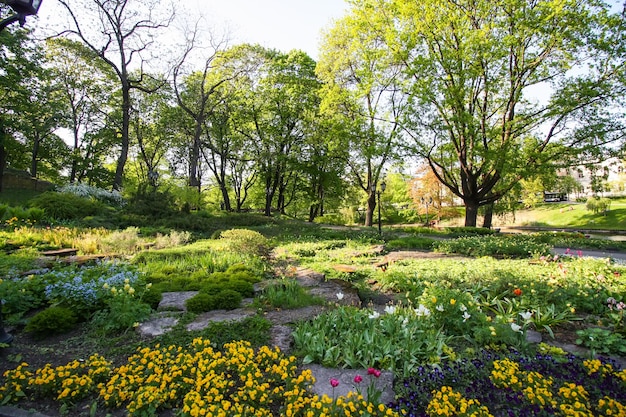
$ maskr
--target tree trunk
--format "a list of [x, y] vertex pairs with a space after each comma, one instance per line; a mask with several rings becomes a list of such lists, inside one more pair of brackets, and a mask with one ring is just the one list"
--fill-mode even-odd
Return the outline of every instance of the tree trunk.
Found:
[[370, 192], [367, 202], [367, 206], [365, 222], [365, 226], [371, 227], [373, 224], [373, 214], [376, 207], [376, 193], [374, 192]]
[[465, 227], [476, 227], [477, 221], [478, 211], [479, 205], [475, 202], [466, 200], [465, 203], [466, 212], [465, 221]]
[[485, 206], [485, 213], [483, 223], [483, 227], [485, 228], [489, 228], [489, 230], [492, 226], [493, 215], [494, 203], [492, 203]]
[[123, 100], [122, 105], [122, 121], [121, 144], [121, 148], [120, 155], [117, 162], [116, 172], [114, 178], [113, 189], [119, 191], [122, 187], [124, 170], [128, 155], [130, 139], [129, 135], [130, 119], [130, 87], [126, 81], [123, 86], [122, 91]]
[[30, 168], [31, 177], [35, 178], [37, 177], [38, 155], [40, 146], [40, 142], [39, 135], [35, 132], [35, 137], [33, 143], [31, 159], [31, 170]]
[[220, 190], [221, 190], [224, 208], [227, 212], [231, 212], [232, 210], [231, 204], [229, 196], [228, 191], [223, 181], [220, 186]]
[[319, 203], [318, 203], [311, 205], [310, 208], [308, 220], [309, 224], [310, 222], [311, 224], [318, 215], [319, 209]]

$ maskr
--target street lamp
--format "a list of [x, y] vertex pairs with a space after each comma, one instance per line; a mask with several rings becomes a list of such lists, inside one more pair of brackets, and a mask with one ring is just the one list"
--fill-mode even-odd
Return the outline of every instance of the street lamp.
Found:
[[427, 199], [426, 199], [423, 197], [421, 197], [421, 203], [426, 206], [426, 220], [425, 224], [429, 227], [430, 225], [428, 212], [428, 208], [433, 202], [432, 196]]
[[[381, 193], [385, 191], [386, 187], [386, 185], [385, 181], [382, 181], [380, 185], [380, 190], [375, 191], [377, 195], [378, 215], [378, 228], [379, 236], [382, 236], [381, 219]], [[371, 187], [375, 190], [375, 184]]]
[[4, 30], [9, 25], [18, 21], [22, 27], [25, 24], [26, 16], [36, 15], [43, 0], [0, 0], [0, 3], [3, 3], [9, 6], [17, 13], [8, 17], [0, 22], [0, 31]]

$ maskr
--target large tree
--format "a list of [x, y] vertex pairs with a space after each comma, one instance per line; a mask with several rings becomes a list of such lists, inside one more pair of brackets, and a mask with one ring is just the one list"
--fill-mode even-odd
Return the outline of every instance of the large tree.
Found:
[[349, 169], [352, 182], [367, 195], [366, 226], [372, 226], [378, 185], [384, 175], [384, 168], [397, 156], [400, 118], [406, 107], [406, 101], [400, 90], [400, 66], [395, 63], [386, 52], [386, 47], [377, 33], [369, 31], [368, 22], [353, 14], [340, 20], [326, 33], [322, 47], [322, 54], [316, 70], [325, 84], [322, 108], [325, 115], [331, 114], [336, 123], [335, 136], [329, 140], [342, 141], [346, 151], [345, 162]]
[[69, 170], [69, 179], [71, 183], [85, 179], [88, 173], [109, 149], [110, 141], [104, 143], [95, 141], [103, 136], [97, 134], [99, 130], [106, 126], [115, 101], [115, 73], [89, 48], [82, 43], [64, 38], [51, 38], [46, 41], [46, 65], [50, 73], [50, 79], [54, 86], [55, 95], [61, 102], [64, 108], [61, 126], [68, 131], [71, 150], [68, 162], [71, 166]]
[[[0, 191], [2, 191], [2, 181], [5, 168], [12, 165], [22, 168], [26, 168], [23, 160], [21, 165], [16, 163], [25, 153], [24, 143], [29, 132], [33, 127], [31, 122], [23, 115], [36, 112], [37, 104], [31, 101], [32, 95], [30, 85], [40, 82], [41, 68], [43, 55], [41, 47], [30, 39], [29, 32], [14, 26], [0, 32], [0, 86]], [[4, 14], [6, 8], [2, 6], [0, 10], [0, 17]]]
[[383, 41], [395, 62], [402, 65], [405, 81], [403, 88], [413, 108], [402, 121], [405, 134], [413, 140], [412, 152], [426, 159], [436, 175], [466, 205], [466, 226], [475, 226], [479, 207], [490, 205], [503, 197], [522, 179], [531, 176], [535, 167], [563, 160], [578, 152], [597, 149], [624, 136], [623, 111], [616, 110], [616, 99], [624, 94], [623, 78], [625, 49], [623, 17], [610, 11], [609, 6], [599, 1], [555, 0], [453, 0], [354, 0], [351, 14], [364, 23], [365, 29]]
[[113, 185], [114, 190], [122, 187], [124, 170], [130, 145], [130, 134], [131, 90], [138, 89], [151, 92], [153, 87], [146, 87], [145, 78], [150, 77], [142, 70], [151, 53], [156, 53], [155, 43], [159, 30], [167, 27], [174, 18], [173, 7], [164, 11], [157, 0], [146, 0], [139, 2], [128, 0], [57, 0], [71, 16], [71, 27], [63, 33], [75, 36], [99, 56], [117, 75], [121, 93], [121, 122], [119, 126], [120, 138], [120, 150]]

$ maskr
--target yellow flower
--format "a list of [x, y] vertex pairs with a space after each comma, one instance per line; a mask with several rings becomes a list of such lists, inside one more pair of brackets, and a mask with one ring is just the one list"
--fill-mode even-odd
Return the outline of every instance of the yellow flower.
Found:
[[453, 305], [457, 304], [456, 303], [456, 301], [454, 298], [450, 300], [450, 304]]

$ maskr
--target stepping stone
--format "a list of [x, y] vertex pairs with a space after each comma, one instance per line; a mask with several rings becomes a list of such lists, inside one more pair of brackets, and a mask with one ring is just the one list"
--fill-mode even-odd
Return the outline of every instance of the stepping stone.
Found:
[[154, 337], [162, 335], [169, 331], [178, 324], [178, 318], [169, 316], [157, 316], [139, 325], [136, 330], [139, 334], [143, 336]]
[[198, 291], [186, 291], [182, 292], [163, 292], [161, 301], [158, 306], [157, 311], [187, 311], [185, 303], [188, 299], [198, 294]]
[[[391, 402], [395, 399], [395, 395], [393, 391], [393, 374], [389, 371], [382, 371], [378, 379], [373, 375], [368, 375], [366, 369], [343, 369], [327, 368], [317, 364], [310, 364], [302, 367], [310, 370], [315, 378], [315, 382], [312, 388], [312, 392], [320, 396], [325, 394], [331, 398], [336, 398], [340, 396], [345, 396], [350, 392], [357, 392], [356, 386], [360, 387], [361, 394], [367, 399], [367, 389], [371, 381], [381, 393], [380, 402], [384, 404]], [[339, 383], [338, 387], [333, 388], [330, 383], [330, 379], [336, 379]], [[358, 385], [354, 381], [355, 375], [360, 375], [363, 380]]]
[[274, 346], [279, 348], [283, 353], [287, 353], [291, 351], [291, 346], [293, 342], [293, 338], [292, 334], [293, 330], [291, 327], [284, 325], [274, 325], [270, 330], [271, 337], [270, 340], [270, 347]]
[[228, 310], [214, 310], [198, 315], [195, 320], [186, 327], [188, 331], [196, 331], [205, 329], [210, 324], [214, 322], [222, 322], [227, 321], [238, 322], [244, 320], [257, 314], [253, 309], [238, 308], [240, 309]]

